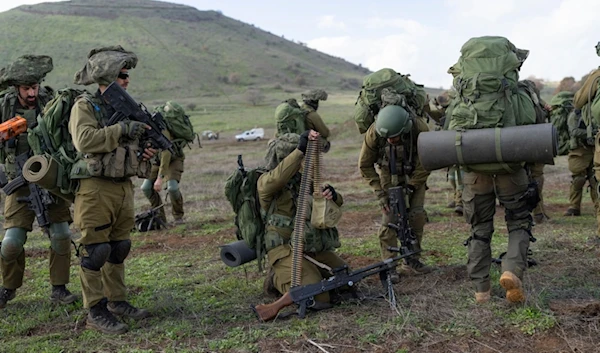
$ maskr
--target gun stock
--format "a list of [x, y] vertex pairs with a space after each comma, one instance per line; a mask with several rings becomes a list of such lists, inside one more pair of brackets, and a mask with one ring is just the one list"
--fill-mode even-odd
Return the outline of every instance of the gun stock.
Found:
[[288, 306], [293, 304], [294, 302], [291, 295], [289, 291], [276, 301], [270, 304], [261, 304], [253, 307], [253, 309], [259, 318], [263, 321], [268, 321], [273, 319], [278, 315], [279, 311]]

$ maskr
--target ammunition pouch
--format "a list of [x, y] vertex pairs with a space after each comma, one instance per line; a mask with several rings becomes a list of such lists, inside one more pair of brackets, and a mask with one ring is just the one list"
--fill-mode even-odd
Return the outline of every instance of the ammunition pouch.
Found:
[[146, 179], [150, 176], [152, 165], [151, 161], [138, 160], [138, 154], [144, 153], [137, 143], [133, 143], [124, 146], [120, 146], [108, 153], [102, 154], [87, 154], [80, 160], [75, 163], [71, 171], [70, 179], [80, 179], [92, 177], [102, 177], [116, 179], [126, 178], [136, 176], [140, 178]]

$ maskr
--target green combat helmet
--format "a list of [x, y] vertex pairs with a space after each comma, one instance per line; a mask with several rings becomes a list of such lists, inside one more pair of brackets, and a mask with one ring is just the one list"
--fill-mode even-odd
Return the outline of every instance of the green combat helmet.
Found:
[[378, 135], [384, 138], [392, 138], [410, 132], [413, 123], [408, 112], [402, 107], [395, 105], [389, 105], [381, 109], [375, 123], [375, 129]]

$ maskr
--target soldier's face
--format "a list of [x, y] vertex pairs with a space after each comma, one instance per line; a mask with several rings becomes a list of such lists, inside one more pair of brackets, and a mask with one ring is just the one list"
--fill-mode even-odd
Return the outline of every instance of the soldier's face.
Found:
[[129, 74], [127, 69], [121, 69], [116, 81], [122, 88], [126, 90], [128, 86], [129, 82]]
[[387, 138], [387, 142], [392, 145], [399, 145], [402, 141], [401, 135], [399, 135], [391, 138]]
[[24, 85], [18, 86], [18, 92], [20, 103], [24, 106], [35, 106], [39, 92], [39, 83], [29, 85]]

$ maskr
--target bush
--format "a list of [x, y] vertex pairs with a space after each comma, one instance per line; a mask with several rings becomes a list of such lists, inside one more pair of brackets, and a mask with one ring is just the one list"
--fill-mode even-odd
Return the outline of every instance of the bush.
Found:
[[187, 106], [186, 106], [189, 111], [194, 111], [197, 106], [197, 104], [195, 103], [188, 103]]
[[244, 97], [246, 101], [254, 106], [255, 106], [264, 101], [265, 97], [265, 95], [259, 89], [253, 88], [249, 88], [245, 93]]
[[232, 73], [230, 73], [228, 77], [228, 83], [233, 84], [237, 84], [241, 82], [240, 74], [236, 72]]
[[297, 75], [295, 78], [295, 84], [299, 86], [303, 86], [307, 84], [307, 82], [303, 75]]

